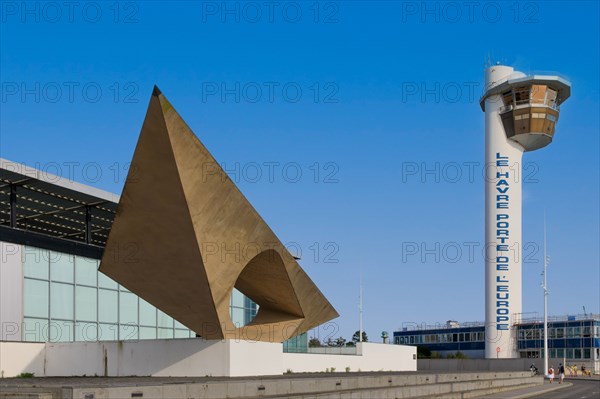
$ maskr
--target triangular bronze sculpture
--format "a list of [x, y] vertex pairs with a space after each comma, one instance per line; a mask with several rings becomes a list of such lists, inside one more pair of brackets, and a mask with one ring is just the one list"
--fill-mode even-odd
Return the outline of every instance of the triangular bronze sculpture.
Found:
[[[335, 310], [167, 100], [155, 86], [99, 270], [206, 339], [244, 339], [272, 342], [282, 342], [338, 316]], [[260, 309], [254, 320], [246, 326], [234, 326], [230, 317], [230, 299], [234, 286], [258, 304]]]

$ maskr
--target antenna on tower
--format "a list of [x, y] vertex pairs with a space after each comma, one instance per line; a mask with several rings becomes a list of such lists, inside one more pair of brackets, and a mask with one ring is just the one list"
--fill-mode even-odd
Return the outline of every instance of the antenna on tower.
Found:
[[490, 53], [488, 53], [487, 57], [484, 63], [485, 68], [487, 68], [491, 66], [492, 66], [492, 62]]
[[359, 306], [358, 304], [359, 311], [359, 342], [362, 342], [363, 328], [363, 309], [362, 294], [363, 290], [362, 279], [362, 268], [361, 268], [359, 280]]

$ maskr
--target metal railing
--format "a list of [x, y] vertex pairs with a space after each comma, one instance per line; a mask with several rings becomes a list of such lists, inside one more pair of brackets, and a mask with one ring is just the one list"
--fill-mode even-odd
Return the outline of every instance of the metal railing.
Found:
[[[600, 321], [600, 314], [595, 314], [592, 313], [588, 314], [565, 315], [559, 316], [548, 316], [548, 322], [554, 322], [577, 321], [587, 321], [589, 320]], [[536, 316], [532, 317], [520, 317], [516, 314], [514, 324], [537, 323], [543, 323], [543, 317]]]
[[312, 354], [318, 354], [339, 355], [357, 355], [357, 347], [309, 347], [307, 353]]
[[395, 331], [399, 332], [414, 331], [419, 331], [440, 329], [463, 328], [474, 327], [478, 327], [485, 326], [485, 321], [476, 321], [474, 322], [461, 322], [456, 325], [448, 325], [447, 322], [441, 323], [437, 323], [433, 325], [423, 323], [421, 324], [407, 324], [402, 326]]

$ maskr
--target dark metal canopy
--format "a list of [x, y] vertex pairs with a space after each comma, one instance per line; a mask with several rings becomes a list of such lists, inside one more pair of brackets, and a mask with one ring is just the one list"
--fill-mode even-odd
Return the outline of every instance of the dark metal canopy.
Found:
[[0, 159], [0, 224], [3, 241], [13, 241], [6, 236], [29, 234], [40, 235], [87, 245], [104, 248], [117, 208], [118, 196], [16, 163]]

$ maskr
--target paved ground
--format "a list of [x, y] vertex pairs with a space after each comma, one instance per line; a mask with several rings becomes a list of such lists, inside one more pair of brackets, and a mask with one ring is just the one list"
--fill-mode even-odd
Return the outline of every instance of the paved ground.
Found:
[[[573, 384], [573, 386], [551, 392], [546, 393], [542, 395], [532, 396], [533, 398], [556, 399], [596, 399], [600, 398], [600, 379], [596, 378], [572, 378], [567, 381]], [[545, 386], [550, 384], [544, 384]]]
[[566, 379], [563, 384], [558, 384], [556, 380], [551, 385], [547, 380], [543, 385], [490, 395], [482, 397], [482, 399], [522, 399], [526, 398], [545, 399], [600, 399], [600, 377], [596, 376], [589, 378], [574, 378]]

